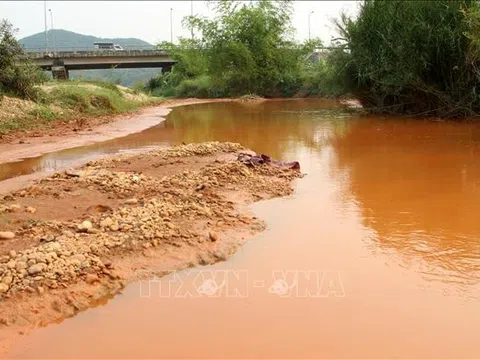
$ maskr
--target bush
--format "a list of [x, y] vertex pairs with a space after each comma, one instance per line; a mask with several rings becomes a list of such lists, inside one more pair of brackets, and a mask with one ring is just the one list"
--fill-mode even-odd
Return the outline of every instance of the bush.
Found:
[[254, 93], [266, 97], [292, 96], [299, 90], [302, 84], [306, 55], [321, 44], [319, 40], [298, 44], [293, 41], [293, 32], [291, 27], [292, 1], [278, 1], [262, 0], [245, 4], [235, 1], [223, 0], [215, 3], [216, 17], [211, 20], [199, 17], [187, 17], [184, 21], [186, 26], [195, 29], [202, 34], [202, 39], [181, 39], [178, 45], [168, 43], [160, 44], [177, 62], [170, 72], [151, 80], [147, 85], [152, 94], [210, 97], [228, 97]]
[[204, 75], [194, 79], [188, 79], [184, 80], [180, 83], [176, 89], [176, 95], [179, 97], [191, 97], [206, 98], [210, 97], [210, 91], [212, 86], [212, 82], [209, 76]]
[[38, 93], [35, 86], [45, 81], [45, 77], [40, 70], [31, 63], [25, 56], [23, 48], [15, 39], [14, 35], [16, 31], [8, 21], [2, 20], [0, 24], [0, 93], [6, 93], [23, 98], [32, 99], [36, 99]]
[[478, 69], [480, 53], [479, 41], [480, 27], [479, 2], [462, 0], [412, 1], [389, 1], [367, 0], [362, 5], [358, 18], [354, 20], [344, 17], [336, 23], [351, 53], [345, 53], [348, 58], [343, 69], [343, 78], [347, 80], [347, 87], [361, 102], [364, 107], [376, 112], [454, 117], [462, 117], [478, 114], [480, 110], [480, 100], [478, 95], [480, 82]]

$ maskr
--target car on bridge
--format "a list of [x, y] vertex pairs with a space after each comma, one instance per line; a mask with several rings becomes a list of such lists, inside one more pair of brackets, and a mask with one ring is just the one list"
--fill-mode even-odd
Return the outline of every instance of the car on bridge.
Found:
[[124, 50], [123, 47], [117, 44], [112, 43], [108, 42], [95, 42], [94, 45], [96, 49], [106, 50], [110, 50], [119, 51]]

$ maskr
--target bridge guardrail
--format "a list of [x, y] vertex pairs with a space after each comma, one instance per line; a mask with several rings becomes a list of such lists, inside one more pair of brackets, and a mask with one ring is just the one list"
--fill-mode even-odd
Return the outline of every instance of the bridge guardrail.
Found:
[[[24, 48], [25, 53], [48, 53], [65, 52], [88, 51], [100, 51], [98, 52], [107, 51], [122, 51], [122, 50], [104, 49], [99, 49], [92, 46], [59, 46], [55, 47], [49, 47], [47, 50], [45, 47], [33, 48]], [[142, 46], [136, 45], [132, 45], [130, 46], [122, 46], [123, 50], [127, 51], [140, 50], [161, 50], [157, 46], [151, 45], [146, 45]]]

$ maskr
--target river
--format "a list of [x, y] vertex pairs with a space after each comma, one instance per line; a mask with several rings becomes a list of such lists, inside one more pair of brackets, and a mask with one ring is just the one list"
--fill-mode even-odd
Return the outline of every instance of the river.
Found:
[[177, 143], [213, 140], [238, 142], [256, 151], [287, 161], [298, 160], [306, 176], [296, 182], [294, 196], [254, 204], [251, 209], [268, 224], [267, 230], [252, 239], [226, 262], [170, 275], [159, 280], [131, 284], [120, 294], [103, 306], [92, 309], [59, 324], [36, 330], [14, 346], [10, 356], [16, 358], [390, 358], [479, 358], [480, 352], [478, 337], [480, 288], [480, 198], [479, 125], [472, 123], [455, 123], [403, 118], [362, 117], [343, 108], [333, 101], [313, 100], [289, 100], [251, 104], [233, 103], [201, 104], [175, 108], [164, 123], [137, 134], [91, 146], [58, 152], [12, 164], [0, 165], [2, 179], [41, 170], [54, 170], [79, 160], [105, 154]]

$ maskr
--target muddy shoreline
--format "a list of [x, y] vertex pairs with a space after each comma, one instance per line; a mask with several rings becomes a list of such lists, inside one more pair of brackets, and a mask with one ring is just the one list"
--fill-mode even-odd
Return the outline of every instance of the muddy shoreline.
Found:
[[236, 160], [239, 153], [247, 151], [238, 144], [214, 142], [182, 145], [140, 154], [119, 155], [91, 162], [81, 168], [52, 175], [23, 190], [8, 194], [0, 202], [0, 273], [0, 346], [6, 351], [14, 338], [40, 326], [61, 321], [93, 306], [104, 304], [131, 282], [155, 276], [163, 276], [174, 270], [209, 264], [225, 260], [252, 235], [264, 229], [264, 223], [251, 214], [246, 205], [256, 201], [293, 193], [291, 182], [301, 175], [298, 171], [272, 165], [248, 167]]
[[33, 134], [25, 133], [20, 133], [12, 135], [0, 141], [0, 163], [17, 161], [22, 159], [39, 156], [47, 153], [95, 143], [105, 141], [135, 133], [156, 125], [164, 121], [166, 117], [172, 108], [179, 106], [210, 102], [225, 102], [232, 101], [232, 99], [174, 99], [167, 100], [158, 105], [146, 107], [132, 114], [105, 117], [101, 119], [96, 119], [99, 123], [95, 123], [93, 118], [80, 129], [72, 128], [71, 124], [59, 124], [59, 126], [53, 129], [46, 129], [37, 131]]

